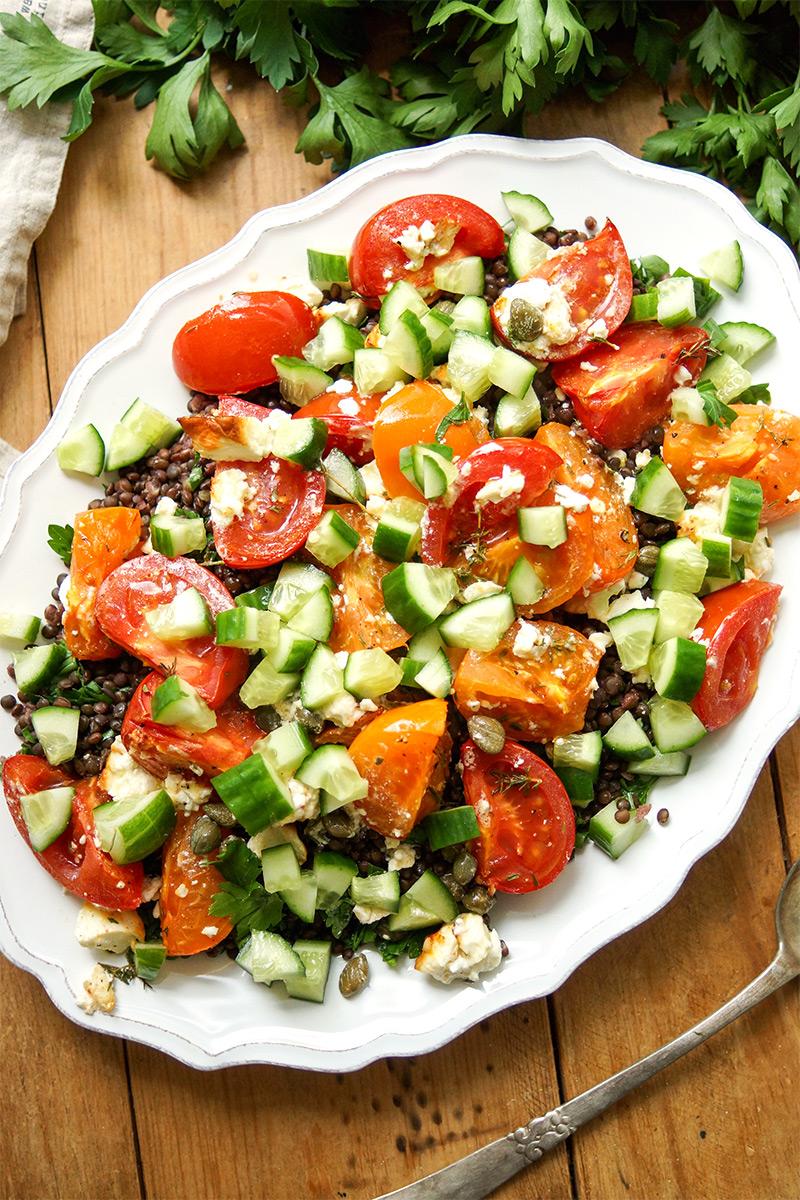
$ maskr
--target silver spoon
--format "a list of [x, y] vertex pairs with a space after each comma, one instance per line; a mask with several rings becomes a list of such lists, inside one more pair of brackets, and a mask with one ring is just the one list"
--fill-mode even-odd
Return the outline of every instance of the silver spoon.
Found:
[[661, 1048], [573, 1099], [452, 1164], [412, 1184], [378, 1198], [385, 1200], [481, 1200], [492, 1193], [503, 1183], [534, 1162], [629, 1092], [706, 1040], [800, 974], [800, 863], [799, 859], [791, 868], [780, 891], [775, 910], [778, 950], [771, 964], [748, 985], [714, 1013]]

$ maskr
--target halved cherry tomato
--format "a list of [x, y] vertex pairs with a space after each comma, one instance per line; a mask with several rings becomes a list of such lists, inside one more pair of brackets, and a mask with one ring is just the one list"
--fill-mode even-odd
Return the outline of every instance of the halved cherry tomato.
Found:
[[588, 448], [585, 438], [575, 429], [570, 429], [556, 422], [550, 422], [540, 427], [535, 436], [534, 441], [553, 450], [563, 460], [555, 474], [555, 481], [586, 496], [591, 514], [594, 543], [594, 560], [591, 573], [582, 586], [587, 594], [602, 590], [627, 575], [632, 568], [638, 553], [638, 537], [630, 508], [612, 471]]
[[552, 370], [554, 381], [571, 397], [576, 415], [592, 436], [609, 448], [626, 448], [634, 445], [647, 432], [664, 421], [671, 409], [670, 395], [676, 386], [675, 371], [680, 365], [691, 374], [686, 386], [695, 382], [705, 366], [708, 335], [704, 329], [687, 326], [673, 329], [654, 324], [621, 325], [614, 334], [613, 344], [591, 345], [577, 358], [555, 365]]
[[152, 694], [164, 677], [157, 672], [152, 672], [142, 681], [129, 702], [121, 732], [123, 742], [134, 759], [158, 778], [177, 768], [190, 771], [198, 768], [206, 775], [213, 776], [239, 763], [251, 754], [254, 743], [264, 736], [252, 715], [235, 697], [230, 697], [216, 713], [217, 725], [206, 733], [198, 733], [154, 722], [151, 716]]
[[[282, 561], [303, 545], [322, 513], [325, 495], [325, 481], [321, 472], [307, 469], [272, 455], [258, 462], [235, 461], [219, 463], [215, 475], [227, 469], [237, 469], [243, 472], [253, 495], [247, 500], [242, 517], [235, 517], [225, 526], [212, 517], [214, 544], [226, 565], [238, 568], [257, 569]], [[261, 420], [268, 418], [270, 410], [230, 396], [223, 396], [218, 409], [222, 415], [249, 416]]]
[[706, 672], [700, 689], [692, 703], [693, 709], [708, 730], [714, 730], [726, 725], [748, 705], [756, 692], [761, 658], [772, 637], [781, 587], [764, 581], [752, 580], [727, 587], [711, 594], [703, 599], [704, 612], [698, 624], [698, 632], [708, 647]]
[[761, 523], [773, 522], [800, 510], [800, 417], [761, 405], [732, 404], [737, 417], [729, 427], [715, 425], [706, 427], [683, 421], [672, 422], [666, 427], [662, 457], [678, 482], [690, 499], [696, 499], [711, 486], [725, 486], [730, 476], [753, 479], [761, 484], [764, 496]]
[[371, 547], [376, 523], [358, 505], [337, 505], [334, 510], [359, 533], [361, 540], [355, 551], [331, 572], [337, 586], [334, 596], [334, 623], [330, 641], [331, 648], [336, 652], [378, 648], [387, 651], [404, 646], [410, 635], [385, 612], [381, 584], [383, 577], [397, 565], [374, 554]]
[[207, 855], [196, 855], [191, 848], [192, 828], [202, 813], [178, 814], [177, 822], [164, 847], [160, 904], [162, 937], [169, 956], [189, 956], [209, 950], [225, 939], [233, 929], [229, 918], [209, 915], [209, 907], [214, 894], [219, 891], [224, 880], [217, 868], [207, 862]]
[[[552, 342], [534, 357], [552, 362], [574, 357], [592, 341], [591, 326], [601, 319], [605, 324], [604, 336], [608, 337], [616, 331], [628, 313], [632, 295], [632, 276], [628, 254], [618, 230], [608, 219], [601, 231], [593, 239], [568, 246], [533, 269], [525, 279], [542, 279], [563, 292], [570, 309], [571, 322], [577, 329], [576, 336], [569, 343], [560, 344]], [[522, 349], [510, 339], [506, 331], [508, 300], [502, 293], [491, 309], [494, 327], [499, 339], [518, 350]]]
[[98, 589], [104, 579], [136, 549], [141, 537], [141, 516], [135, 508], [116, 507], [92, 509], [75, 515], [67, 604], [64, 619], [65, 642], [72, 654], [79, 660], [101, 660], [119, 655], [120, 649], [102, 633], [95, 616], [95, 602]]
[[[374, 299], [386, 293], [395, 281], [406, 279], [424, 292], [432, 290], [434, 267], [469, 255], [492, 259], [503, 253], [505, 244], [502, 228], [493, 217], [471, 202], [449, 195], [426, 194], [406, 198], [390, 204], [373, 215], [356, 234], [350, 257], [349, 272], [353, 288], [364, 297]], [[432, 224], [439, 239], [446, 239], [451, 248], [444, 254], [426, 256], [418, 269], [409, 263], [409, 253], [399, 245], [399, 239], [409, 227], [421, 227], [426, 221]]]
[[10, 813], [22, 837], [30, 845], [29, 836], [21, 810], [20, 797], [47, 789], [67, 785], [76, 787], [71, 821], [64, 833], [43, 852], [32, 851], [41, 864], [62, 887], [83, 900], [109, 910], [134, 910], [142, 903], [143, 868], [140, 862], [121, 867], [95, 845], [93, 809], [110, 798], [98, 788], [96, 779], [77, 782], [65, 773], [35, 756], [19, 754], [8, 758], [3, 765], [3, 785]]
[[[483, 548], [507, 536], [517, 522], [517, 509], [532, 505], [548, 486], [560, 462], [557, 454], [527, 438], [501, 438], [480, 446], [459, 463], [457, 477], [453, 485], [454, 498], [447, 504], [439, 502], [429, 504], [424, 518], [421, 557], [425, 563], [441, 565], [448, 564], [465, 544], [475, 546], [479, 558]], [[479, 501], [478, 495], [485, 485], [511, 472], [522, 476], [522, 486], [502, 500]]]
[[[393, 497], [404, 496], [420, 500], [420, 492], [403, 476], [399, 466], [399, 453], [402, 448], [419, 443], [433, 443], [436, 430], [441, 421], [454, 407], [439, 387], [424, 381], [414, 381], [383, 401], [374, 422], [373, 433], [373, 448], [376, 462], [388, 494]], [[444, 442], [453, 449], [455, 456], [464, 457], [489, 438], [485, 426], [473, 416], [467, 423], [449, 426], [444, 436]]]
[[316, 335], [320, 319], [306, 303], [294, 295], [278, 291], [251, 292], [236, 293], [226, 300], [187, 322], [178, 333], [173, 344], [173, 364], [176, 374], [187, 387], [207, 394], [244, 393], [273, 382], [278, 376], [271, 359], [275, 355], [298, 356], [305, 344]]
[[525, 893], [540, 889], [553, 881], [567, 864], [574, 848], [575, 838], [574, 813], [564, 786], [547, 763], [523, 746], [507, 739], [501, 754], [487, 755], [470, 740], [461, 749], [465, 798], [474, 807], [481, 830], [480, 839], [473, 844], [478, 863], [477, 878], [494, 892]]
[[470, 649], [464, 657], [454, 679], [454, 696], [457, 707], [465, 718], [481, 713], [501, 721], [510, 735], [524, 741], [550, 741], [581, 729], [602, 651], [573, 629], [553, 622], [538, 620], [535, 624], [539, 640], [524, 657], [514, 653], [515, 638], [520, 626], [515, 623], [495, 650], [487, 653]]
[[145, 619], [145, 613], [172, 601], [178, 593], [193, 587], [205, 598], [213, 621], [218, 613], [233, 607], [233, 599], [229, 591], [210, 571], [188, 558], [169, 559], [157, 552], [123, 563], [102, 584], [97, 596], [96, 613], [101, 629], [118, 644], [150, 665], [165, 672], [173, 667], [179, 676], [194, 687], [211, 707], [217, 708], [243, 682], [248, 670], [248, 654], [243, 650], [217, 646], [213, 633], [181, 642], [164, 642], [153, 633]]
[[359, 466], [372, 459], [372, 443], [373, 423], [379, 409], [383, 393], [362, 396], [352, 383], [348, 391], [326, 391], [296, 411], [293, 416], [297, 418], [317, 417], [325, 422], [328, 428], [328, 438], [326, 449], [337, 448]]
[[369, 782], [368, 796], [355, 804], [370, 827], [386, 837], [404, 838], [417, 823], [436, 807], [448, 773], [451, 742], [447, 729], [447, 703], [439, 698], [393, 708], [375, 717], [352, 742], [349, 752], [361, 775]]

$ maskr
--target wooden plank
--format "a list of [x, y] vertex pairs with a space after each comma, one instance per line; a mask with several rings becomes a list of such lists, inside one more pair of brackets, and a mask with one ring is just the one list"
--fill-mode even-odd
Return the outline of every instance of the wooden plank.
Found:
[[794, 861], [800, 857], [800, 725], [796, 725], [782, 740], [777, 746], [774, 758], [777, 770], [777, 780], [782, 819], [784, 823], [786, 842], [790, 860]]
[[49, 393], [41, 325], [38, 288], [34, 264], [30, 262], [28, 276], [27, 304], [25, 314], [12, 322], [7, 342], [0, 348], [0, 437], [21, 450], [26, 448], [43, 429], [50, 416]]
[[[774, 954], [773, 904], [785, 874], [769, 776], [765, 770], [738, 825], [724, 843], [696, 866], [670, 906], [644, 925], [604, 950], [577, 972], [555, 998], [565, 1091], [571, 1097], [662, 1044], [720, 1005], [760, 971]], [[636, 1093], [573, 1139], [579, 1195], [587, 1200], [616, 1200], [627, 1195], [655, 1200], [729, 1200], [733, 1197], [761, 1200], [797, 1195], [793, 1126], [783, 1115], [796, 1110], [796, 1072], [800, 1057], [797, 994], [789, 987]], [[704, 803], [690, 792], [683, 803]]]
[[[130, 1047], [132, 1075], [147, 1194], [153, 1200], [190, 1196], [199, 1200], [229, 1200], [267, 1194], [270, 1200], [366, 1200], [401, 1186], [466, 1154], [514, 1127], [523, 1113], [546, 1111], [557, 1095], [545, 1004], [539, 1001], [496, 1016], [443, 1050], [418, 1059], [388, 1060], [351, 1075], [321, 1075], [268, 1068], [237, 1068], [203, 1077], [143, 1047]], [[506, 1200], [566, 1200], [571, 1195], [564, 1148], [540, 1164], [534, 1192], [529, 1179], [519, 1179], [502, 1192]], [[169, 1152], [165, 1152], [165, 1131], [181, 1131], [169, 1140]]]
[[[590, 100], [580, 89], [575, 89], [563, 100], [546, 106], [544, 111], [526, 122], [526, 132], [529, 137], [552, 139], [562, 138], [593, 137], [604, 139], [639, 157], [645, 137], [666, 126], [659, 112], [661, 98], [654, 86], [640, 73], [627, 80], [603, 105]], [[591, 192], [586, 200], [591, 203]]]

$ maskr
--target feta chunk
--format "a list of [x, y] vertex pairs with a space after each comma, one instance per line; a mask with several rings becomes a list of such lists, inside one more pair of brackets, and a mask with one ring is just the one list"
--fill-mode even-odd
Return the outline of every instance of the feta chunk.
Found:
[[360, 325], [366, 314], [366, 307], [359, 297], [352, 296], [344, 301], [332, 301], [320, 307], [320, 315], [324, 321], [336, 316], [345, 323], [356, 326]]
[[79, 911], [75, 927], [75, 936], [81, 946], [110, 954], [123, 954], [138, 941], [143, 940], [145, 935], [143, 923], [137, 912], [128, 911], [113, 912], [102, 909], [86, 902]]
[[127, 751], [120, 736], [117, 736], [112, 744], [106, 763], [98, 779], [100, 788], [110, 796], [112, 800], [124, 800], [140, 798], [162, 787], [161, 781], [138, 764]]
[[395, 241], [408, 256], [407, 270], [419, 270], [427, 256], [442, 257], [451, 250], [459, 229], [459, 225], [446, 220], [435, 223], [425, 219], [420, 226], [412, 225], [406, 227]]
[[645, 449], [636, 453], [634, 461], [637, 471], [642, 469], [652, 460], [652, 455], [649, 449]]
[[233, 520], [243, 515], [247, 502], [255, 496], [255, 491], [250, 485], [244, 472], [238, 468], [230, 468], [216, 472], [212, 480], [210, 492], [210, 512], [212, 520], [219, 528], [226, 528]]
[[212, 796], [212, 790], [210, 786], [176, 771], [172, 771], [165, 778], [163, 786], [171, 798], [176, 809], [187, 814], [198, 810]]
[[522, 472], [518, 469], [504, 465], [500, 476], [490, 479], [477, 493], [475, 497], [475, 506], [479, 507], [487, 503], [497, 503], [523, 491], [525, 484], [525, 478]]
[[274, 289], [288, 293], [302, 300], [312, 308], [322, 305], [323, 296], [322, 292], [310, 279], [283, 275], [277, 278], [272, 285]]
[[415, 968], [446, 984], [459, 980], [477, 981], [480, 974], [494, 970], [501, 962], [502, 954], [499, 936], [495, 930], [490, 930], [479, 915], [474, 913], [464, 913], [426, 938], [421, 953], [415, 962]]
[[558, 504], [567, 509], [572, 509], [579, 513], [584, 511], [588, 508], [590, 503], [589, 498], [565, 484], [557, 484], [555, 490], [555, 498]]
[[294, 809], [294, 815], [286, 820], [291, 822], [299, 820], [307, 821], [315, 818], [319, 813], [319, 789], [307, 785], [292, 777], [288, 782], [289, 796]]
[[353, 908], [353, 914], [358, 921], [364, 925], [373, 924], [390, 915], [389, 910], [381, 909], [382, 908], [365, 905], [355, 904]]
[[[387, 870], [392, 871], [401, 871], [409, 868], [413, 866], [416, 860], [416, 850], [414, 846], [406, 843], [402, 843], [392, 850], [387, 860]], [[387, 839], [387, 849], [389, 849], [389, 843], [390, 839]]]
[[549, 635], [538, 626], [532, 622], [520, 620], [512, 648], [513, 655], [520, 658], [536, 658], [541, 656], [552, 640]]
[[97, 1012], [109, 1014], [114, 1011], [116, 1004], [116, 999], [114, 991], [114, 978], [99, 962], [94, 968], [89, 978], [83, 982], [84, 996], [77, 999], [78, 1006], [91, 1015]]
[[602, 317], [592, 322], [587, 328], [586, 332], [589, 337], [595, 339], [607, 339], [609, 334], [607, 323]]
[[572, 320], [569, 301], [561, 288], [537, 277], [520, 281], [505, 289], [494, 305], [494, 313], [503, 331], [508, 334], [511, 306], [515, 299], [523, 300], [542, 313], [542, 331], [537, 337], [527, 342], [515, 344], [521, 349], [535, 356], [544, 356], [550, 344], [565, 344], [575, 337], [577, 329]]

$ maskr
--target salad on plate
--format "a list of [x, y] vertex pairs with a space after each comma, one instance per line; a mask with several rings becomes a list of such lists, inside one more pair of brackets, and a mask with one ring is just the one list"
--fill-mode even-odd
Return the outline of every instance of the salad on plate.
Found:
[[176, 331], [172, 365], [187, 390], [187, 414], [176, 420], [139, 397], [104, 435], [92, 425], [72, 429], [56, 451], [61, 469], [104, 479], [103, 493], [48, 536], [66, 566], [43, 613], [0, 612], [0, 640], [13, 651], [13, 690], [0, 699], [22, 744], [2, 767], [5, 796], [18, 832], [54, 880], [81, 901], [75, 932], [82, 946], [124, 959], [95, 965], [80, 1000], [87, 1011], [112, 1011], [115, 979], [154, 982], [170, 958], [226, 953], [252, 978], [296, 999], [323, 1001], [333, 958], [342, 995], [352, 998], [367, 985], [372, 954], [394, 965], [406, 957], [434, 981], [479, 980], [509, 953], [491, 917], [497, 896], [547, 888], [582, 848], [617, 860], [671, 817], [649, 799], [659, 779], [687, 774], [694, 745], [738, 716], [753, 697], [779, 605], [768, 526], [800, 509], [800, 418], [772, 407], [768, 386], [750, 372], [775, 338], [748, 320], [716, 322], [715, 303], [741, 286], [745, 264], [737, 241], [709, 253], [692, 271], [652, 254], [632, 259], [613, 221], [560, 232], [541, 199], [505, 192], [506, 226], [469, 201], [448, 195], [409, 196], [386, 206], [357, 230], [351, 248], [308, 248], [308, 279], [234, 294]]

